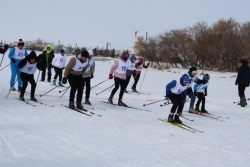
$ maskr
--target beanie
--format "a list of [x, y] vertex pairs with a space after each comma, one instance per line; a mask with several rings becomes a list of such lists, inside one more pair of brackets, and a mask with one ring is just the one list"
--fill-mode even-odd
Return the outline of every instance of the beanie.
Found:
[[141, 56], [139, 59], [139, 62], [143, 62], [144, 60]]
[[32, 59], [32, 58], [36, 59], [37, 57], [36, 53], [34, 52], [36, 51], [31, 51], [29, 55], [27, 57], [28, 59]]
[[62, 48], [60, 51], [60, 53], [64, 53], [65, 52]]
[[24, 46], [24, 41], [23, 43], [22, 39], [19, 39], [18, 46]]
[[191, 67], [189, 70], [190, 73], [192, 73], [192, 71], [197, 71], [196, 67]]
[[81, 56], [84, 57], [89, 58], [89, 52], [85, 50], [81, 52]]

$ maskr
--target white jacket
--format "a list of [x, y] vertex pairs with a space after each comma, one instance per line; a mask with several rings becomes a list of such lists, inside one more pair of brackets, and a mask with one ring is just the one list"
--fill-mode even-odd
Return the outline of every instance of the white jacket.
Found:
[[66, 65], [66, 56], [62, 56], [61, 54], [57, 54], [53, 59], [52, 61], [52, 65], [59, 68], [64, 68]]

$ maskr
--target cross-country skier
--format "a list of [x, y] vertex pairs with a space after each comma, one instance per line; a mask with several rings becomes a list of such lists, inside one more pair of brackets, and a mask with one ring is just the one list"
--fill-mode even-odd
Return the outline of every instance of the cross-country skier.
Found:
[[92, 51], [89, 51], [89, 66], [83, 75], [82, 74], [83, 80], [83, 89], [86, 83], [85, 104], [91, 105], [90, 101], [89, 101], [91, 86], [90, 81], [93, 77], [94, 79], [95, 65], [94, 56]]
[[36, 97], [35, 99], [35, 94], [36, 84], [34, 78], [34, 73], [36, 72], [36, 68], [40, 69], [39, 70], [43, 69], [42, 65], [44, 64], [43, 60], [41, 57], [41, 56], [37, 58], [37, 56], [35, 52], [33, 51], [31, 51], [30, 54], [19, 62], [18, 66], [21, 70], [20, 76], [23, 83], [20, 94], [19, 99], [25, 101], [24, 96], [24, 94], [28, 84], [28, 81], [31, 85], [31, 91], [30, 100], [35, 101], [37, 101]]
[[127, 106], [122, 100], [125, 88], [126, 80], [126, 70], [128, 69], [129, 63], [127, 60], [129, 57], [129, 53], [125, 51], [122, 54], [120, 59], [115, 62], [110, 71], [109, 78], [109, 79], [113, 79], [113, 72], [114, 74], [114, 78], [115, 86], [111, 93], [111, 94], [108, 100], [112, 105], [113, 103], [113, 98], [116, 92], [119, 88], [120, 85], [120, 90], [118, 104], [120, 106]]
[[[201, 80], [199, 79], [196, 74], [197, 74], [197, 69], [195, 67], [191, 67], [188, 72], [189, 73], [184, 74], [184, 76], [188, 76], [189, 78], [189, 83], [187, 91], [187, 94], [191, 100], [190, 102], [189, 111], [191, 113], [197, 113], [197, 110], [196, 112], [194, 108], [195, 98], [196, 98], [192, 89], [192, 84], [193, 82], [199, 84], [204, 84], [207, 82], [203, 80]], [[185, 105], [186, 100], [185, 98], [183, 102]]]
[[45, 80], [46, 70], [48, 75], [47, 78], [47, 82], [51, 82], [51, 75], [52, 61], [54, 57], [54, 53], [52, 49], [53, 49], [52, 45], [50, 44], [49, 43], [46, 47], [46, 50], [42, 53], [44, 57], [45, 61], [45, 65], [42, 73], [41, 80], [42, 81], [43, 81]]
[[3, 54], [8, 50], [9, 46], [6, 44], [5, 43], [4, 48], [3, 50], [0, 46], [0, 53]]
[[77, 98], [76, 100], [77, 104], [77, 108], [82, 109], [83, 109], [82, 103], [83, 87], [83, 80], [82, 76], [84, 72], [85, 72], [89, 65], [85, 62], [88, 62], [89, 55], [88, 51], [84, 50], [79, 54], [76, 55], [76, 57], [72, 57], [66, 66], [62, 83], [65, 84], [67, 83], [67, 79], [68, 80], [71, 87], [70, 93], [69, 106], [71, 108], [75, 108], [74, 101], [76, 90], [77, 92]]
[[[183, 101], [186, 97], [187, 90], [189, 82], [189, 78], [187, 75], [183, 75], [180, 79], [174, 80], [172, 81], [166, 85], [166, 94], [165, 99], [168, 100], [170, 99], [173, 105], [172, 106], [170, 113], [168, 117], [168, 121], [173, 123], [174, 122], [178, 123], [182, 123], [182, 122], [179, 118], [182, 111], [184, 105]], [[176, 111], [177, 109], [177, 113]]]
[[[205, 108], [205, 96], [207, 96], [207, 89], [209, 82], [208, 82], [210, 79], [210, 78], [209, 74], [205, 74], [204, 73], [203, 80], [207, 82], [205, 84], [195, 84], [194, 87], [194, 93], [195, 95], [198, 99], [198, 101], [197, 101], [195, 110], [198, 112], [204, 113], [208, 113], [206, 109]], [[201, 110], [199, 110], [200, 101], [201, 103], [202, 101]]]
[[24, 48], [24, 41], [23, 43], [22, 39], [19, 39], [18, 45], [17, 47], [13, 47], [10, 51], [8, 56], [11, 61], [10, 67], [11, 69], [10, 89], [10, 90], [14, 91], [16, 90], [14, 86], [16, 78], [17, 76], [18, 86], [18, 90], [20, 93], [22, 85], [22, 81], [20, 77], [20, 68], [18, 67], [18, 63], [25, 57], [29, 54], [27, 52]]
[[60, 54], [58, 54], [53, 58], [52, 63], [52, 67], [54, 68], [55, 74], [53, 82], [53, 85], [56, 85], [56, 81], [58, 76], [59, 76], [59, 80], [58, 84], [59, 86], [63, 86], [61, 80], [62, 82], [62, 77], [63, 69], [65, 68], [66, 64], [66, 56], [64, 56], [64, 51], [62, 48], [60, 51]]
[[133, 74], [135, 68], [135, 64], [136, 58], [133, 54], [130, 59], [129, 61], [128, 59], [129, 65], [129, 66], [126, 72], [126, 82], [125, 89], [125, 93], [128, 93], [127, 88], [128, 85], [131, 77]]
[[248, 65], [248, 61], [246, 59], [242, 58], [238, 63], [239, 69], [238, 68], [238, 73], [235, 83], [235, 85], [238, 85], [238, 94], [240, 98], [240, 103], [241, 107], [245, 107], [247, 104], [245, 95], [244, 91], [245, 93], [245, 88], [249, 86], [250, 82], [250, 69]]
[[139, 59], [139, 62], [136, 63], [135, 68], [133, 75], [134, 79], [134, 83], [132, 87], [132, 91], [139, 93], [138, 92], [136, 89], [137, 84], [139, 80], [142, 69], [143, 68], [149, 68], [147, 67], [151, 64], [148, 62], [147, 66], [144, 62], [144, 60], [141, 56]]

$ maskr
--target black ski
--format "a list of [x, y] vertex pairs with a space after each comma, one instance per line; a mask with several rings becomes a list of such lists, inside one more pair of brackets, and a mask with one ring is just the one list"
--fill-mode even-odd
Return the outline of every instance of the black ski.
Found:
[[127, 108], [131, 108], [132, 109], [144, 111], [151, 112], [151, 111], [143, 109], [141, 109], [129, 106], [120, 106], [117, 104], [112, 104], [108, 102], [102, 101], [101, 102], [109, 104], [116, 106]]
[[21, 100], [18, 98], [16, 98], [16, 99], [25, 103], [34, 107], [37, 106], [26, 101]]
[[53, 105], [49, 105], [45, 103], [39, 101], [35, 101], [28, 99], [26, 99], [26, 100], [35, 102], [46, 106], [53, 107], [55, 106]]
[[88, 114], [87, 114], [82, 111], [85, 111], [85, 109], [83, 110], [81, 110], [77, 108], [71, 108], [68, 106], [61, 104], [63, 106], [69, 109], [76, 111], [80, 113], [88, 116], [93, 116]]

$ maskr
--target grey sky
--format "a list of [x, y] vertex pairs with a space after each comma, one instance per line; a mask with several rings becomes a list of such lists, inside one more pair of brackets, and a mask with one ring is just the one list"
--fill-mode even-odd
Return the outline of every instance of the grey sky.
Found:
[[58, 39], [65, 45], [71, 44], [73, 47], [77, 42], [78, 46], [97, 47], [95, 46], [104, 47], [107, 41], [111, 43], [111, 48], [122, 49], [131, 49], [134, 42], [134, 30], [138, 30], [138, 36], [145, 36], [147, 31], [149, 36], [157, 35], [168, 30], [184, 28], [191, 26], [200, 21], [207, 22], [210, 26], [222, 18], [227, 19], [231, 17], [241, 23], [249, 21], [250, 13], [249, 14], [250, 0], [158, 0], [98, 0], [66, 0], [24, 0], [20, 1], [12, 0], [0, 0], [0, 13], [1, 17], [0, 40], [4, 40], [8, 43], [15, 41], [21, 38], [25, 41], [40, 38], [47, 41], [58, 43]]

